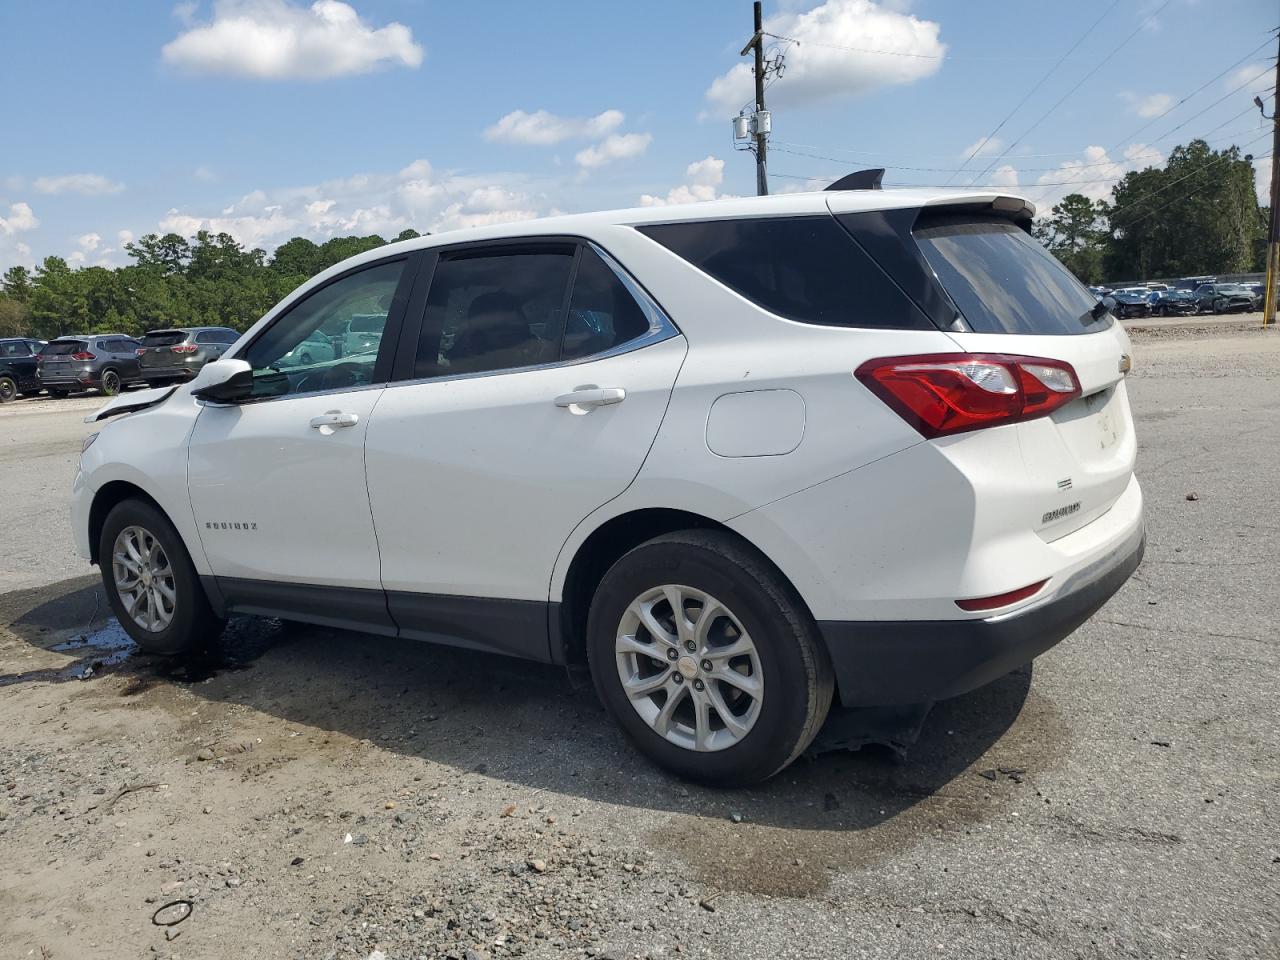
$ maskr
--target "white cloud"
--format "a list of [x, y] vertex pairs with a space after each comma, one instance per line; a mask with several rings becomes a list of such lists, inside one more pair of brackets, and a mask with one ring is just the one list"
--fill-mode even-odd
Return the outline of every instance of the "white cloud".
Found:
[[575, 156], [576, 161], [583, 169], [594, 169], [619, 160], [631, 158], [642, 154], [647, 148], [652, 138], [650, 133], [630, 133], [626, 134], [612, 134], [600, 143], [578, 152]]
[[77, 240], [77, 245], [83, 250], [87, 252], [91, 252], [96, 250], [100, 247], [102, 239], [100, 235], [94, 232], [90, 232], [80, 236]]
[[551, 145], [571, 139], [585, 139], [605, 136], [621, 125], [625, 118], [623, 113], [615, 109], [609, 109], [592, 117], [580, 118], [559, 116], [540, 109], [533, 113], [517, 110], [507, 114], [484, 131], [486, 139], [497, 142], [538, 145]]
[[37, 178], [33, 184], [35, 190], [41, 193], [55, 195], [71, 193], [87, 196], [107, 195], [120, 193], [125, 189], [125, 185], [98, 174], [88, 173], [79, 173], [52, 177], [44, 176]]
[[998, 156], [1004, 148], [1005, 141], [998, 137], [982, 137], [965, 147], [959, 156], [963, 160], [972, 157], [983, 157]]
[[351, 5], [335, 0], [317, 0], [307, 8], [284, 0], [216, 0], [212, 20], [192, 27], [164, 46], [161, 52], [165, 62], [198, 72], [227, 74], [264, 79], [318, 79], [365, 73], [387, 66], [419, 67], [424, 57], [423, 48], [414, 41], [410, 28], [395, 21], [377, 29], [362, 19]]
[[40, 221], [35, 216], [30, 206], [24, 202], [17, 202], [10, 205], [8, 217], [0, 217], [0, 235], [9, 235], [34, 229], [39, 226]]
[[122, 229], [117, 232], [117, 240], [119, 245], [123, 248], [126, 244], [130, 243], [134, 240], [134, 236], [133, 232], [127, 229]]
[[1164, 93], [1157, 93], [1144, 96], [1126, 91], [1120, 94], [1121, 98], [1126, 101], [1137, 116], [1146, 119], [1161, 116], [1173, 106], [1175, 99], [1173, 95]]
[[1145, 144], [1134, 144], [1126, 148], [1121, 159], [1112, 158], [1104, 147], [1094, 145], [1086, 147], [1080, 159], [1073, 159], [1062, 162], [1058, 168], [1046, 172], [1038, 178], [1037, 184], [1045, 186], [1045, 192], [1035, 199], [1039, 214], [1044, 215], [1067, 194], [1078, 193], [1095, 200], [1110, 200], [1113, 186], [1128, 172], [1162, 164], [1165, 158], [1160, 150]]
[[728, 196], [718, 192], [718, 187], [722, 184], [724, 164], [723, 160], [710, 155], [703, 159], [690, 163], [686, 169], [686, 175], [690, 182], [672, 188], [664, 197], [647, 194], [641, 196], [639, 202], [641, 206], [661, 206], [708, 201]]
[[211, 167], [201, 164], [192, 173], [193, 178], [199, 182], [208, 183], [216, 182], [219, 179], [217, 174]]
[[[939, 69], [947, 47], [938, 40], [940, 25], [896, 10], [900, 3], [878, 3], [873, 0], [829, 0], [806, 12], [786, 10], [764, 21], [765, 31], [800, 41], [786, 49], [786, 72], [770, 90], [769, 101], [780, 107], [807, 105], [833, 98], [860, 94], [881, 86], [909, 83], [931, 75]], [[748, 63], [740, 62], [713, 81], [704, 95], [714, 109], [728, 118], [753, 98], [753, 72]], [[890, 53], [867, 53], [867, 49]]]
[[517, 174], [465, 175], [437, 169], [421, 158], [396, 171], [359, 174], [327, 182], [275, 190], [255, 190], [228, 205], [210, 211], [173, 209], [155, 226], [159, 232], [174, 232], [189, 236], [201, 229], [228, 233], [244, 244], [269, 249], [297, 234], [321, 242], [334, 236], [378, 234], [389, 240], [407, 227], [433, 233], [460, 228], [528, 219], [550, 213], [553, 207], [544, 193], [529, 186], [527, 178]]
[[998, 167], [992, 174], [988, 184], [994, 186], [1018, 186], [1019, 182], [1018, 171], [1011, 165], [1005, 165]]
[[1265, 94], [1273, 92], [1274, 86], [1274, 63], [1260, 61], [1239, 68], [1231, 73], [1224, 82], [1225, 89], [1232, 90], [1244, 84], [1244, 91], [1250, 94]]
[[1255, 187], [1259, 204], [1266, 206], [1270, 201], [1271, 159], [1265, 160], [1253, 160], [1255, 175]]

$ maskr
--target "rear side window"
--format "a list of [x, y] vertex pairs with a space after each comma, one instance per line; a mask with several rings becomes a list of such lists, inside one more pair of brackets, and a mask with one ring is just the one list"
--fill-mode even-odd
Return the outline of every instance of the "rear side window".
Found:
[[975, 220], [971, 218], [935, 220], [913, 230], [916, 241], [944, 289], [955, 303], [970, 331], [984, 333], [1057, 335], [1092, 333], [1105, 326], [1091, 314], [1097, 300], [1061, 263], [1017, 225], [1003, 220]]
[[929, 321], [832, 216], [744, 219], [687, 222], [642, 226], [637, 229], [755, 304], [784, 318], [805, 323], [849, 327], [934, 329]]
[[421, 378], [514, 369], [558, 360], [565, 312], [565, 301], [575, 248], [567, 245], [516, 252], [474, 253], [442, 256], [434, 271], [413, 376]]
[[30, 348], [26, 342], [22, 341], [14, 341], [12, 342], [0, 342], [0, 357], [10, 358], [30, 356], [31, 352]]
[[650, 319], [616, 272], [592, 249], [583, 247], [566, 321], [561, 359], [578, 359], [607, 351], [644, 335], [650, 331]]

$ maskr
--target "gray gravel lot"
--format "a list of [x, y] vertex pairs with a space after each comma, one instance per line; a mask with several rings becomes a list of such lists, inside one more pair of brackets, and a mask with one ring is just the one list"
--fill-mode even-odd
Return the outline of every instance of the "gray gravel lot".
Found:
[[[120, 641], [101, 616], [95, 580], [70, 551], [65, 498], [87, 412], [101, 400], [23, 403], [0, 411], [0, 511], [8, 545], [0, 571], [0, 956], [355, 957], [634, 957], [1275, 958], [1280, 956], [1280, 746], [1276, 478], [1280, 471], [1280, 336], [1235, 323], [1139, 333], [1129, 385], [1140, 437], [1139, 473], [1147, 498], [1149, 552], [1139, 573], [1091, 622], [1028, 669], [935, 708], [905, 762], [877, 750], [807, 759], [761, 789], [729, 792], [688, 787], [648, 767], [606, 721], [591, 692], [554, 669], [391, 640], [242, 620], [229, 630], [227, 660], [183, 670], [135, 655], [79, 681], [87, 649], [51, 650], [86, 633], [107, 644]], [[171, 942], [149, 919], [159, 904], [187, 895], [196, 905]], [[124, 785], [149, 785], [113, 800]]]

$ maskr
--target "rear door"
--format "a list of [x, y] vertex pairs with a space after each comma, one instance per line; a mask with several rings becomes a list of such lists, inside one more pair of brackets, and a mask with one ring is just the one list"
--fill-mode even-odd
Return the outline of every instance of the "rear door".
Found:
[[1093, 317], [1096, 300], [1070, 272], [1017, 224], [998, 218], [940, 214], [922, 217], [913, 229], [916, 243], [961, 317], [949, 334], [966, 352], [1006, 353], [1068, 361], [1077, 373], [1083, 396], [1050, 415], [1015, 425], [1022, 460], [1032, 485], [1056, 498], [1057, 506], [1031, 521], [1048, 541], [1063, 536], [1105, 513], [1126, 489], [1132, 477], [1135, 443], [1124, 378], [1130, 364], [1131, 346], [1122, 326], [1110, 316]]
[[622, 268], [587, 243], [541, 240], [445, 250], [435, 263], [419, 331], [408, 320], [396, 360], [396, 380], [388, 386], [370, 426], [364, 455], [389, 607], [403, 634], [428, 639], [460, 635], [472, 646], [547, 660], [546, 606], [554, 559], [576, 525], [593, 510], [625, 490], [636, 476], [659, 429], [686, 347], [684, 339]]

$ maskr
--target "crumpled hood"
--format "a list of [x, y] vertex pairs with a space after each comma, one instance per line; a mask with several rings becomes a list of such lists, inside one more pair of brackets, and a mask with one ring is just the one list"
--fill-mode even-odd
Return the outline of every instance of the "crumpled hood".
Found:
[[84, 422], [91, 423], [119, 415], [139, 411], [162, 403], [177, 390], [177, 385], [138, 390], [116, 396], [92, 414], [84, 418]]

